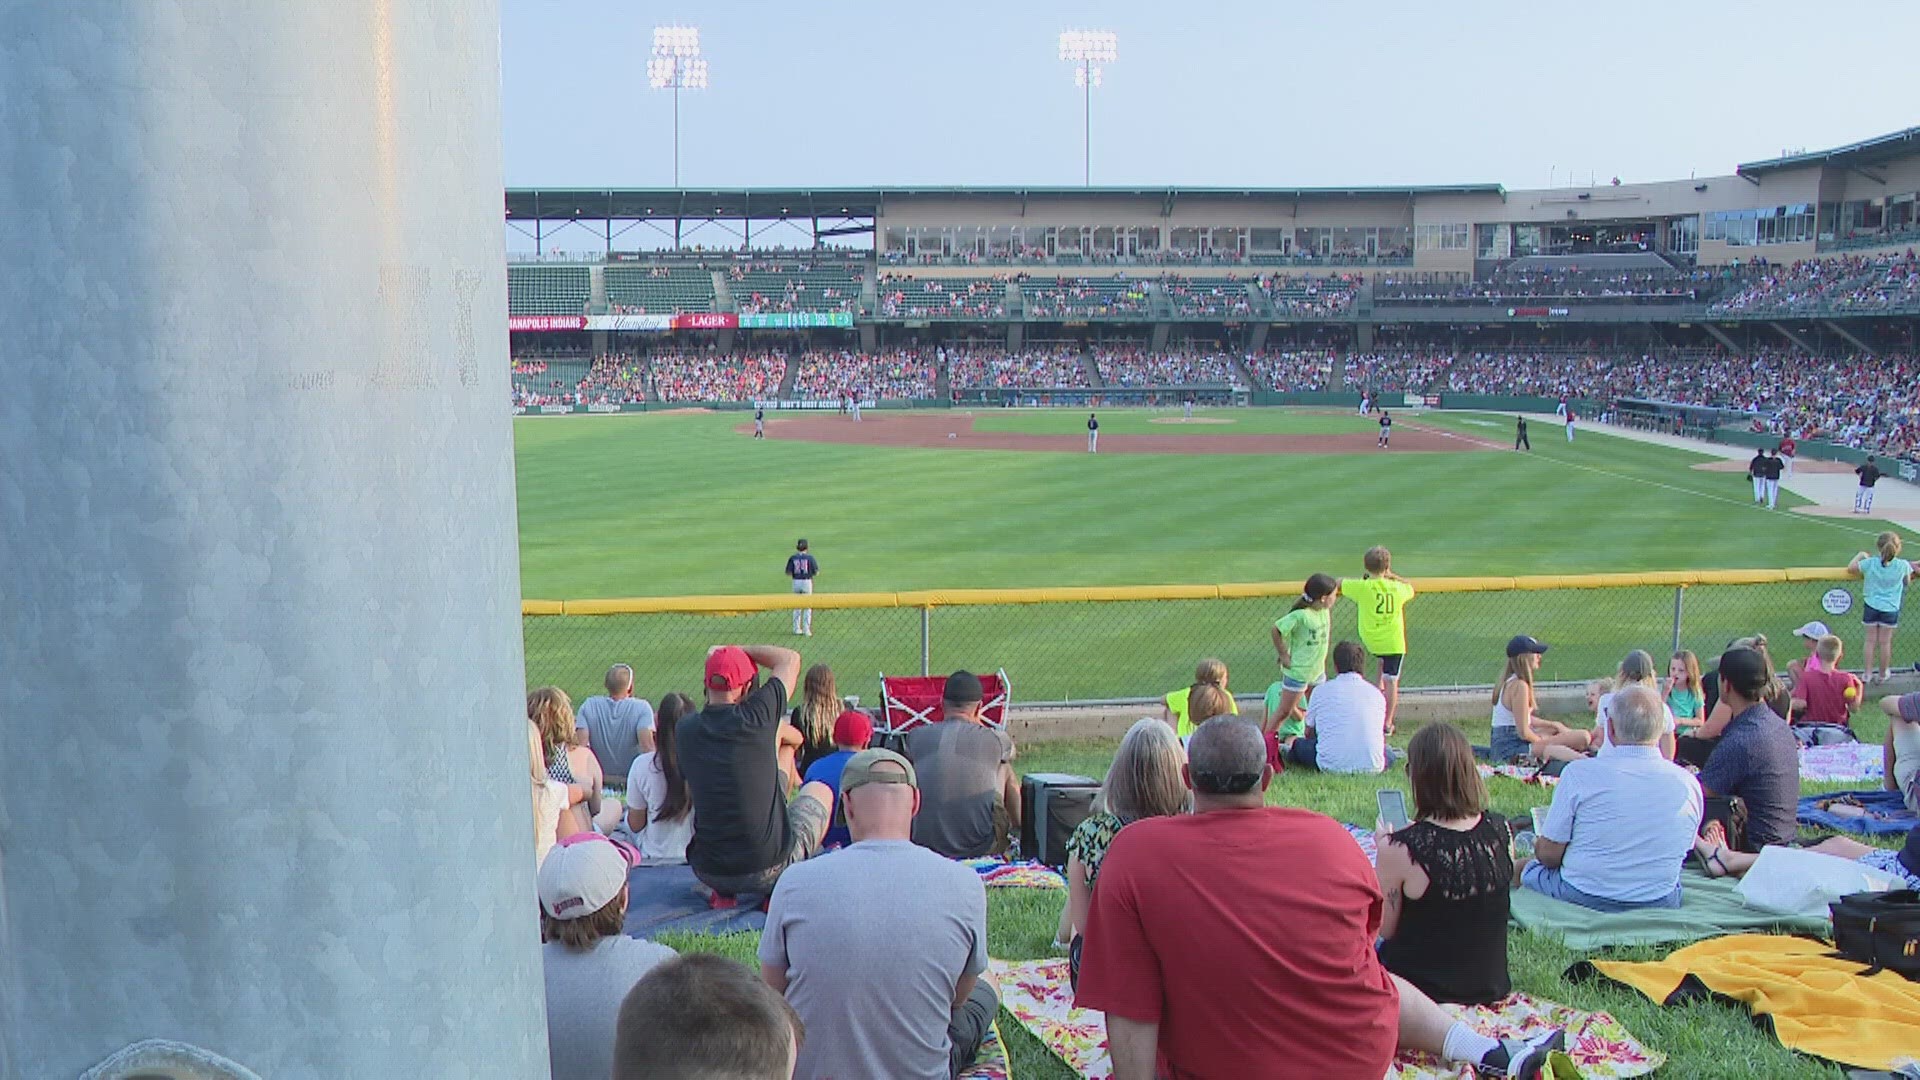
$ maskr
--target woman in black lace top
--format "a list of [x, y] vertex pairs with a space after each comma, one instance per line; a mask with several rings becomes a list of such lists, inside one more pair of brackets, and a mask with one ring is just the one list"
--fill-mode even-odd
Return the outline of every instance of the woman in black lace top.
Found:
[[1503, 819], [1486, 811], [1486, 792], [1465, 735], [1453, 724], [1435, 723], [1424, 726], [1408, 744], [1408, 769], [1416, 815], [1413, 825], [1377, 840], [1377, 873], [1386, 901], [1379, 954], [1383, 965], [1440, 1002], [1479, 1004], [1495, 1002], [1511, 993], [1507, 959], [1507, 931], [1513, 864], [1510, 834]]

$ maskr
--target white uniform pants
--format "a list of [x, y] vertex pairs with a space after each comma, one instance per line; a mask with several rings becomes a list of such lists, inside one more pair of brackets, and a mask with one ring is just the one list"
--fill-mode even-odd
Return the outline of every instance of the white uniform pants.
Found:
[[1855, 511], [1864, 513], [1871, 511], [1873, 502], [1873, 488], [1863, 486], [1857, 489], [1855, 504]]
[[1752, 477], [1754, 500], [1757, 503], [1763, 502], [1765, 498], [1765, 487], [1766, 481], [1762, 478], [1758, 476]]
[[[792, 622], [792, 632], [797, 635], [802, 634], [811, 635], [812, 608], [797, 608], [793, 611]], [[809, 579], [793, 579], [793, 593], [811, 595], [813, 592], [813, 581]]]
[[1098, 430], [1090, 430], [1088, 433], [1088, 453], [1097, 453]]
[[1769, 509], [1776, 508], [1779, 486], [1779, 481], [1772, 479], [1767, 479], [1763, 483], [1766, 504]]
[[1574, 441], [1574, 425], [1568, 424], [1565, 429], [1567, 441], [1570, 443]]

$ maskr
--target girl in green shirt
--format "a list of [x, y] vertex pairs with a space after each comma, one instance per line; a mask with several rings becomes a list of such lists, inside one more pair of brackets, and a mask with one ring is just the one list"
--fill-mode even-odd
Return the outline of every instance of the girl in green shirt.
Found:
[[1305, 582], [1302, 594], [1287, 613], [1277, 620], [1271, 631], [1277, 662], [1283, 670], [1278, 707], [1270, 710], [1262, 722], [1263, 733], [1274, 734], [1282, 722], [1303, 711], [1301, 702], [1310, 696], [1313, 687], [1324, 681], [1324, 671], [1330, 636], [1330, 609], [1340, 593], [1338, 580], [1328, 574], [1316, 573]]

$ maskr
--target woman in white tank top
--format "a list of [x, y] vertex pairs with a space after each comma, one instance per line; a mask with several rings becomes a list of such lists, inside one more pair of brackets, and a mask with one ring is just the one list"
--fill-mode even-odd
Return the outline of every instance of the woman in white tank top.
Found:
[[1548, 646], [1527, 635], [1519, 635], [1508, 641], [1506, 666], [1494, 690], [1491, 740], [1492, 757], [1498, 765], [1523, 757], [1544, 761], [1556, 756], [1556, 749], [1584, 753], [1591, 741], [1591, 733], [1534, 716], [1534, 675]]

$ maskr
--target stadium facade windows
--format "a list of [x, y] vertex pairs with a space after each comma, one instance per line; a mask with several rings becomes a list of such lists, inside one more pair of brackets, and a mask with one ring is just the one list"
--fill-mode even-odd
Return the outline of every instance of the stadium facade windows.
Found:
[[1812, 241], [1815, 237], [1816, 228], [1815, 211], [1811, 204], [1799, 203], [1781, 206], [1742, 210], [1708, 212], [1705, 223], [1705, 239], [1725, 242], [1729, 246], [1778, 244]]
[[1453, 224], [1415, 225], [1415, 251], [1464, 251], [1469, 249], [1471, 226], [1465, 223]]
[[1685, 216], [1668, 221], [1668, 251], [1674, 254], [1688, 256], [1697, 256], [1700, 242], [1701, 224], [1698, 216]]

